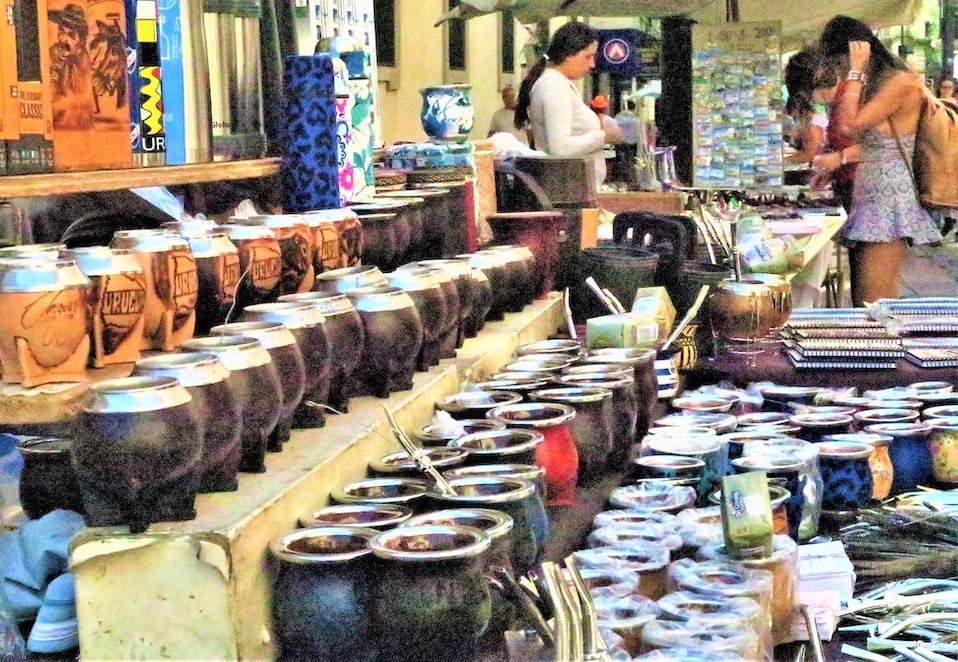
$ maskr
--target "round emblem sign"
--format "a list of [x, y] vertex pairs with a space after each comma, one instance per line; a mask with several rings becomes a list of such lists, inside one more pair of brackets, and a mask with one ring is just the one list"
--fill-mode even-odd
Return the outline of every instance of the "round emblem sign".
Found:
[[603, 56], [605, 60], [611, 64], [620, 64], [626, 61], [629, 57], [631, 49], [628, 43], [624, 40], [620, 38], [613, 38], [606, 42], [603, 48]]

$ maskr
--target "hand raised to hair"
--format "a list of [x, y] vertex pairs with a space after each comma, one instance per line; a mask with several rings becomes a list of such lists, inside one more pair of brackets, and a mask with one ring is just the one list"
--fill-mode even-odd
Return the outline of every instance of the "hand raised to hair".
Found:
[[869, 61], [871, 48], [869, 42], [865, 41], [850, 41], [848, 45], [849, 51], [849, 69], [855, 71], [864, 71]]

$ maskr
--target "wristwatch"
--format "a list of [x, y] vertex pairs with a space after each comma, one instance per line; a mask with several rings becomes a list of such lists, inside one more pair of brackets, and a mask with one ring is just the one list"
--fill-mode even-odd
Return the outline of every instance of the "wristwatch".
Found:
[[864, 85], [866, 80], [866, 76], [864, 72], [855, 70], [849, 70], [845, 78], [850, 81], [859, 81]]

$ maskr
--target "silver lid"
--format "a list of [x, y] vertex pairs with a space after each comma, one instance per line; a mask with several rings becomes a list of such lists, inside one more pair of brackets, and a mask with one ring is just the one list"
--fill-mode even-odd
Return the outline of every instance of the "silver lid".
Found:
[[228, 378], [229, 372], [215, 354], [208, 352], [190, 352], [186, 353], [171, 353], [140, 359], [134, 363], [133, 375], [142, 375], [165, 376], [176, 378], [183, 387], [194, 387], [223, 382]]
[[42, 292], [86, 288], [91, 283], [78, 267], [76, 261], [68, 259], [45, 260], [37, 260], [26, 258], [13, 258], [9, 259], [0, 259], [0, 292]]
[[307, 301], [289, 301], [248, 305], [243, 309], [242, 321], [257, 321], [270, 322], [282, 324], [290, 329], [313, 327], [325, 324], [325, 317], [318, 308]]
[[188, 339], [181, 344], [181, 349], [185, 350], [214, 353], [227, 370], [232, 371], [248, 369], [268, 364], [272, 362], [270, 355], [259, 340], [253, 337], [236, 335], [224, 335], [209, 337]]
[[136, 259], [134, 251], [130, 249], [121, 249], [102, 246], [93, 246], [62, 250], [61, 253], [64, 258], [76, 260], [78, 266], [82, 272], [88, 276], [121, 274], [126, 273], [143, 273], [142, 267]]
[[128, 413], [154, 411], [182, 405], [191, 401], [191, 397], [187, 390], [173, 377], [161, 376], [137, 376], [102, 381], [91, 385], [82, 406], [83, 411], [96, 414], [115, 413]]
[[325, 292], [309, 291], [311, 292], [296, 293], [283, 295], [278, 298], [278, 302], [304, 303], [308, 303], [314, 307], [325, 316], [335, 315], [344, 313], [355, 312], [355, 307], [349, 299], [343, 294], [337, 294]]
[[135, 252], [159, 252], [173, 250], [190, 250], [188, 242], [177, 234], [164, 229], [156, 230], [124, 230], [116, 231], [110, 244], [111, 248], [131, 249]]
[[214, 326], [210, 330], [210, 335], [233, 335], [253, 337], [259, 341], [266, 350], [296, 344], [295, 338], [289, 329], [284, 324], [268, 321], [253, 321], [251, 322], [237, 322]]

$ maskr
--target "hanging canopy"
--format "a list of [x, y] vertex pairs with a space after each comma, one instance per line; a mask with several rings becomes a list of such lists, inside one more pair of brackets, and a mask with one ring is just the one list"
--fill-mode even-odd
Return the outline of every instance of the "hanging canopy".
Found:
[[[439, 17], [436, 26], [450, 19], [460, 18], [465, 19], [509, 9], [522, 24], [534, 23], [558, 16], [623, 17], [644, 16], [659, 17], [685, 14], [707, 23], [713, 23], [725, 14], [725, 0], [462, 0], [457, 7]], [[783, 45], [785, 49], [796, 48], [815, 40], [828, 20], [839, 13], [863, 20], [874, 29], [897, 25], [906, 25], [915, 21], [921, 0], [803, 0], [799, 3], [772, 3], [767, 0], [738, 0], [738, 12], [740, 21], [781, 21]]]
[[557, 16], [574, 15], [599, 16], [650, 16], [657, 17], [691, 13], [718, 2], [724, 7], [724, 0], [461, 0], [458, 6], [442, 15], [437, 22], [437, 26], [447, 20], [459, 18], [465, 19], [509, 9], [513, 11], [515, 18], [524, 24], [540, 22]]
[[782, 29], [783, 50], [798, 48], [816, 41], [826, 23], [833, 17], [840, 14], [859, 19], [875, 30], [886, 27], [911, 24], [916, 19], [922, 0], [808, 0], [792, 3], [770, 3], [766, 0], [739, 0], [739, 20], [744, 21], [781, 21]]

